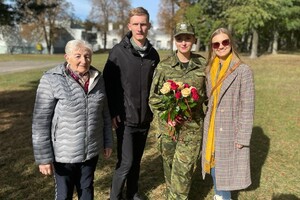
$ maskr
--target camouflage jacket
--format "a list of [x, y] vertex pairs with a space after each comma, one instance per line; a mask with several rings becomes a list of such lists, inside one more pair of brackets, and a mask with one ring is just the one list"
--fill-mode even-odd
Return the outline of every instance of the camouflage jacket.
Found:
[[165, 110], [164, 106], [162, 102], [162, 95], [160, 91], [164, 83], [168, 80], [173, 80], [173, 81], [186, 83], [197, 88], [200, 96], [200, 99], [198, 107], [194, 109], [193, 116], [193, 120], [187, 124], [189, 127], [199, 129], [197, 128], [202, 128], [202, 123], [204, 116], [203, 108], [203, 104], [206, 99], [205, 76], [205, 58], [198, 54], [192, 53], [190, 60], [187, 67], [184, 67], [177, 57], [176, 52], [173, 55], [160, 62], [154, 73], [154, 75], [150, 92], [149, 104], [151, 109], [155, 116], [155, 125], [160, 131], [164, 130], [166, 126], [166, 122], [161, 119], [160, 116], [161, 112]]

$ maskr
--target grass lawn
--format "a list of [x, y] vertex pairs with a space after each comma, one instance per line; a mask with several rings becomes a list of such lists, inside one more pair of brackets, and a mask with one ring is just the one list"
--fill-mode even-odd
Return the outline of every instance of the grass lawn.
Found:
[[[242, 57], [244, 61], [250, 65], [254, 71], [256, 95], [256, 105], [255, 120], [251, 142], [251, 157], [252, 185], [246, 190], [234, 193], [234, 199], [247, 200], [300, 200], [300, 169], [299, 141], [300, 127], [300, 54], [280, 54], [278, 55], [263, 55], [256, 59], [250, 59], [246, 57]], [[34, 162], [31, 140], [31, 120], [36, 88], [40, 77], [45, 69], [36, 69], [20, 73], [6, 74], [0, 74], [0, 172], [0, 199], [7, 200], [30, 199], [28, 200], [54, 199], [53, 177], [45, 177], [40, 174]], [[142, 162], [140, 178], [140, 193], [150, 200], [163, 200], [164, 182], [160, 156], [156, 149], [155, 129], [150, 131]], [[108, 199], [112, 175], [116, 160], [116, 150], [109, 160], [99, 160], [95, 179], [95, 199], [100, 200]], [[190, 195], [190, 200], [212, 200], [212, 182], [209, 178], [203, 181], [200, 175], [200, 169], [196, 168]], [[63, 62], [63, 55], [0, 55], [0, 61], [40, 61], [45, 59], [53, 61]], [[101, 70], [107, 58], [108, 54], [94, 54], [92, 63]], [[167, 54], [161, 52], [162, 58]]]

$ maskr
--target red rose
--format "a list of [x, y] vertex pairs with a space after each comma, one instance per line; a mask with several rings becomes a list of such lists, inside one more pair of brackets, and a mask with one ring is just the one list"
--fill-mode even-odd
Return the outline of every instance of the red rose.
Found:
[[171, 89], [173, 90], [177, 90], [178, 86], [179, 87], [175, 82], [171, 82]]
[[169, 82], [170, 84], [175, 82], [172, 80], [168, 80], [165, 82]]
[[175, 97], [177, 100], [180, 99], [181, 95], [181, 91], [177, 91], [175, 94]]
[[197, 89], [193, 87], [191, 90], [191, 92], [192, 94], [197, 93], [198, 95]]
[[193, 92], [195, 93], [192, 93], [192, 98], [194, 101], [198, 101], [199, 99], [199, 94], [197, 92]]
[[189, 84], [185, 83], [184, 86], [184, 88], [189, 88], [190, 87]]

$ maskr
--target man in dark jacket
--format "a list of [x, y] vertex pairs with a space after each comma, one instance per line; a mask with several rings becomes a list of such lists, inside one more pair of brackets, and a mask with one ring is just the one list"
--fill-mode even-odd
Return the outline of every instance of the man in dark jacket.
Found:
[[140, 164], [144, 149], [149, 129], [153, 116], [148, 104], [149, 94], [154, 70], [160, 60], [157, 52], [147, 39], [147, 33], [151, 26], [149, 22], [149, 15], [148, 11], [141, 7], [130, 10], [128, 27], [129, 31], [119, 44], [112, 49], [104, 69], [104, 77], [108, 99], [109, 107], [112, 119], [113, 126], [116, 130], [117, 138], [117, 146], [118, 160], [115, 171], [113, 176], [112, 185], [110, 196], [110, 200], [117, 200], [122, 199], [122, 193], [125, 182], [127, 187], [126, 195], [128, 199], [138, 200], [142, 198], [138, 194], [138, 184], [140, 169]]

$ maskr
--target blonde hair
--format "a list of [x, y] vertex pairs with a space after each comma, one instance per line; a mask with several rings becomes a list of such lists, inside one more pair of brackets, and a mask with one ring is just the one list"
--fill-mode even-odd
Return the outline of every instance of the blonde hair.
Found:
[[78, 40], [78, 39], [76, 40], [71, 40], [66, 44], [65, 49], [65, 53], [67, 54], [71, 54], [71, 53], [79, 48], [85, 48], [89, 50], [92, 55], [93, 53], [92, 45], [88, 43], [89, 42], [82, 40]]
[[208, 57], [207, 62], [207, 66], [206, 71], [209, 72], [214, 59], [216, 56], [216, 55], [213, 50], [212, 45], [212, 39], [217, 35], [222, 33], [227, 35], [229, 39], [231, 47], [231, 51], [233, 55], [233, 59], [235, 59], [240, 60], [239, 53], [238, 55], [236, 44], [233, 38], [231, 33], [228, 29], [224, 28], [218, 28], [211, 34], [210, 39]]
[[136, 7], [138, 8], [133, 8], [129, 13], [129, 19], [128, 19], [130, 22], [131, 17], [136, 16], [140, 16], [144, 15], [147, 16], [147, 20], [149, 23], [150, 19], [150, 16], [148, 12], [145, 8], [141, 7]]

